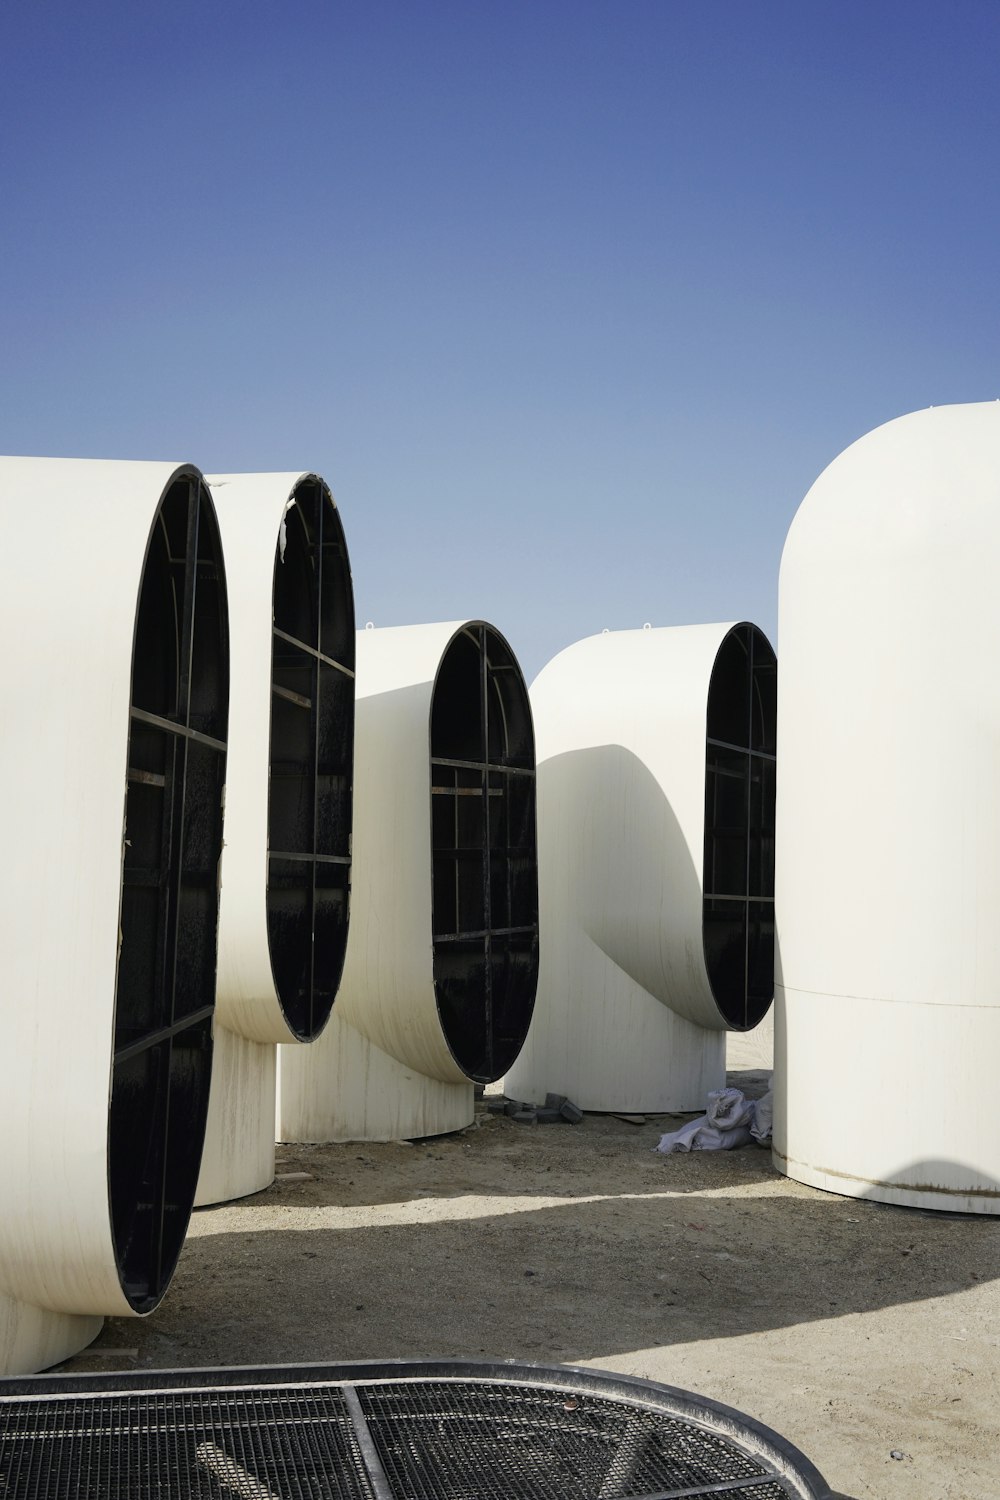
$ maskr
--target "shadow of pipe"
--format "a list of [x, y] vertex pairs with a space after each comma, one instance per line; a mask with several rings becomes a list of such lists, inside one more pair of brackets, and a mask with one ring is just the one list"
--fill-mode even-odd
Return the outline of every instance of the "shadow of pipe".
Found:
[[[170, 1341], [172, 1364], [245, 1363], [353, 1358], [479, 1355], [518, 1359], [594, 1360], [643, 1348], [725, 1338], [940, 1298], [1000, 1278], [1000, 1248], [990, 1220], [914, 1219], [884, 1207], [812, 1192], [767, 1173], [752, 1173], [743, 1188], [721, 1187], [675, 1192], [672, 1170], [661, 1177], [660, 1192], [596, 1194], [594, 1183], [579, 1201], [508, 1198], [509, 1212], [498, 1213], [489, 1196], [414, 1200], [374, 1213], [360, 1226], [357, 1209], [286, 1203], [280, 1229], [255, 1230], [252, 1207], [205, 1211], [185, 1248], [170, 1295], [153, 1320], [117, 1328], [112, 1319], [104, 1338], [140, 1345], [140, 1359], [155, 1364], [158, 1343]], [[767, 1158], [761, 1151], [728, 1155]]]

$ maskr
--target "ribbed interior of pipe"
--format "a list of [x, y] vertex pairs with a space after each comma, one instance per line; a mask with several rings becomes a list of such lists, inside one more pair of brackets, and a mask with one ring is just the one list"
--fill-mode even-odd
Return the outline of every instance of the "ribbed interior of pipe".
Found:
[[774, 942], [774, 882], [777, 668], [775, 654], [763, 633], [753, 624], [741, 624], [728, 633], [717, 654], [710, 682], [707, 715], [703, 936], [706, 965], [716, 1003], [729, 1026], [747, 1030], [764, 1018], [773, 998]]
[[139, 1312], [153, 1308], [167, 1287], [181, 1249], [194, 1198], [204, 1134], [210, 1082], [218, 923], [218, 868], [222, 845], [222, 797], [225, 778], [229, 671], [227, 606], [219, 531], [207, 486], [194, 474], [176, 479], [163, 497], [149, 540], [140, 590], [133, 655], [120, 932], [108, 1149], [110, 1215], [119, 1278], [130, 1305]]
[[519, 1053], [530, 1022], [538, 976], [538, 903], [534, 737], [526, 684], [509, 646], [493, 628], [478, 622], [458, 632], [442, 658], [434, 687], [430, 728], [434, 978], [439, 1015], [448, 1047], [468, 1077], [485, 1084], [503, 1075]]
[[343, 968], [348, 933], [351, 851], [355, 640], [354, 603], [348, 556], [341, 521], [326, 485], [314, 478], [299, 483], [276, 550], [274, 570], [268, 843], [267, 919], [270, 956], [277, 997], [292, 1033], [305, 1042], [318, 1035], [330, 1015]]

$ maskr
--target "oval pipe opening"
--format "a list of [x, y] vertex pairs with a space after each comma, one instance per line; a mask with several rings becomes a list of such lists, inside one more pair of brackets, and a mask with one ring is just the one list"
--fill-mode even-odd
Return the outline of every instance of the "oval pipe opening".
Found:
[[225, 780], [229, 674], [226, 588], [219, 532], [209, 490], [199, 475], [191, 472], [176, 477], [164, 494], [151, 530], [140, 587], [133, 652], [120, 929], [108, 1146], [110, 1218], [119, 1279], [130, 1306], [140, 1314], [154, 1308], [169, 1284], [186, 1232], [198, 1178], [210, 1087], [218, 925], [218, 867], [222, 846], [222, 797]]
[[316, 1038], [330, 1016], [343, 968], [348, 932], [351, 853], [355, 640], [354, 604], [349, 562], [341, 520], [326, 484], [314, 477], [299, 482], [285, 516], [275, 555], [274, 573], [268, 829], [267, 927], [272, 972], [279, 1004], [292, 1033], [303, 1042]]
[[530, 1022], [538, 979], [538, 905], [534, 739], [527, 687], [510, 647], [497, 631], [480, 621], [457, 632], [442, 657], [433, 690], [430, 727], [433, 888], [433, 974], [438, 1012], [447, 1046], [469, 1079], [487, 1084], [504, 1075], [520, 1051]]
[[716, 1004], [728, 1025], [742, 1031], [758, 1025], [773, 1000], [774, 946], [774, 885], [777, 664], [774, 650], [759, 627], [743, 622], [728, 633], [718, 651], [710, 678], [707, 718], [704, 861], [703, 872], [703, 943], [707, 972]]

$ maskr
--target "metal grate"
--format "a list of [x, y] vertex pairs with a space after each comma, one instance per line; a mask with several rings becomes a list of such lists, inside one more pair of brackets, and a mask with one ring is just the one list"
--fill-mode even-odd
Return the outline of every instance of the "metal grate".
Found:
[[241, 1500], [315, 1497], [325, 1500], [374, 1500], [342, 1390], [335, 1386], [293, 1390], [130, 1394], [17, 1401], [0, 1406], [0, 1496], [9, 1500], [135, 1500], [146, 1496], [172, 1500], [217, 1500], [238, 1495]]
[[738, 1413], [669, 1388], [583, 1370], [437, 1364], [165, 1373], [141, 1376], [68, 1377], [0, 1382], [0, 1497], [4, 1500], [384, 1500], [792, 1500], [832, 1500], [831, 1492], [806, 1459], [783, 1440]]
[[523, 1385], [428, 1383], [369, 1388], [359, 1392], [362, 1407], [394, 1494], [421, 1500], [505, 1499], [514, 1494], [545, 1500], [610, 1500], [614, 1497], [704, 1493], [706, 1484], [769, 1478], [768, 1470], [731, 1442], [680, 1421], [599, 1398]]

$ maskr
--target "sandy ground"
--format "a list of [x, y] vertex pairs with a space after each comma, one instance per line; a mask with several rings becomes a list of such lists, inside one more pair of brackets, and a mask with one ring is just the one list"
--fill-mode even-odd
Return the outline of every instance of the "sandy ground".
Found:
[[[661, 1157], [652, 1148], [677, 1117], [650, 1117], [639, 1127], [608, 1116], [587, 1116], [581, 1125], [521, 1125], [480, 1110], [474, 1126], [456, 1136], [413, 1143], [279, 1148], [279, 1175], [272, 1189], [244, 1201], [196, 1212], [171, 1290], [150, 1319], [109, 1321], [94, 1348], [63, 1367], [79, 1371], [379, 1358], [476, 1357], [579, 1363], [665, 1381], [734, 1405], [773, 1427], [805, 1451], [833, 1487], [861, 1500], [994, 1500], [1000, 1488], [1000, 1222], [892, 1208], [821, 1193], [779, 1177], [765, 1148]], [[734, 1044], [730, 1082], [754, 1094], [766, 1087], [767, 1033]]]

